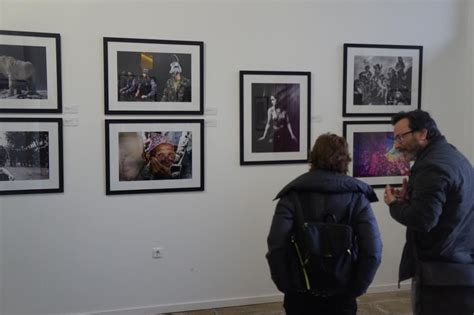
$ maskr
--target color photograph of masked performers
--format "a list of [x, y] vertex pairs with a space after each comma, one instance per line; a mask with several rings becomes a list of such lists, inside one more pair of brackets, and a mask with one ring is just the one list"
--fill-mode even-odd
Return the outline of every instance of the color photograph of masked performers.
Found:
[[354, 96], [353, 94], [354, 105], [411, 105], [412, 95], [412, 65], [413, 57], [377, 56], [354, 56]]
[[119, 181], [126, 181], [160, 180], [173, 179], [187, 179], [192, 178], [192, 133], [188, 131], [162, 131], [158, 132], [119, 132]]
[[118, 102], [191, 102], [191, 54], [185, 54], [157, 53], [133, 52], [118, 52], [117, 57], [119, 73], [117, 80], [118, 88]]
[[403, 157], [394, 147], [394, 140], [391, 132], [359, 132], [354, 133], [353, 174], [354, 177], [375, 177], [398, 176], [407, 175], [409, 170], [409, 164]]
[[295, 152], [299, 151], [299, 138], [300, 86], [297, 84], [280, 84], [252, 83], [252, 152]]

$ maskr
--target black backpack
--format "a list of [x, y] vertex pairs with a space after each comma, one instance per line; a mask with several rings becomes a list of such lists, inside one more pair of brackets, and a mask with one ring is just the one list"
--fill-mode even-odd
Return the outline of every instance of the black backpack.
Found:
[[353, 252], [354, 237], [352, 228], [349, 224], [351, 223], [352, 209], [350, 209], [347, 224], [338, 223], [335, 215], [328, 210], [324, 211], [322, 215], [323, 221], [316, 222], [307, 220], [312, 215], [304, 215], [311, 210], [309, 205], [305, 204], [306, 208], [302, 208], [301, 199], [298, 193], [294, 191], [290, 193], [290, 199], [295, 206], [295, 228], [291, 238], [291, 242], [295, 250], [299, 263], [298, 272], [299, 274], [297, 278], [302, 282], [299, 286], [304, 288], [304, 292], [310, 293], [316, 296], [326, 297], [343, 294], [348, 291], [348, 287], [352, 274], [354, 262], [356, 258]]

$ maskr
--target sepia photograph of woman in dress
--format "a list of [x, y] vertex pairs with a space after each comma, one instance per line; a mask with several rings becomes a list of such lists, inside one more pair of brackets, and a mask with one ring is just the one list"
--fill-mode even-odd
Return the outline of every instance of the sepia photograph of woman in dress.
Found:
[[[254, 122], [252, 148], [252, 152], [294, 152], [299, 150], [299, 141], [297, 132], [299, 132], [299, 85], [295, 84], [253, 84], [252, 88], [253, 92], [253, 106], [255, 115], [253, 117]], [[271, 91], [271, 95], [266, 93]]]

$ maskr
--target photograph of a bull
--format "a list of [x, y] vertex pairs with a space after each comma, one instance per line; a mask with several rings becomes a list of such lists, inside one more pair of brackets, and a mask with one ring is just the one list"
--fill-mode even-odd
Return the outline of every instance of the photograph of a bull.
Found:
[[61, 48], [60, 33], [46, 33], [8, 30], [0, 30], [0, 113], [62, 113], [62, 87], [61, 64]]
[[38, 46], [14, 45], [8, 45], [0, 44], [0, 99], [48, 99], [47, 68], [47, 64], [46, 47]]
[[27, 61], [18, 60], [13, 57], [9, 56], [0, 56], [0, 73], [8, 79], [8, 97], [14, 96], [15, 94], [19, 95], [23, 94], [22, 91], [22, 87], [26, 88], [26, 94], [32, 95], [36, 94], [35, 81], [35, 67], [31, 62]]

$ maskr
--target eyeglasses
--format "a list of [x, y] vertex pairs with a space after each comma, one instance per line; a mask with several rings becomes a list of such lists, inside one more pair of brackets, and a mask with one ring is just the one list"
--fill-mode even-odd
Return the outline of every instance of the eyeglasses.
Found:
[[408, 131], [393, 137], [394, 141], [397, 142], [403, 141], [404, 137], [405, 136], [411, 133], [415, 132], [415, 130], [411, 130], [409, 131]]

